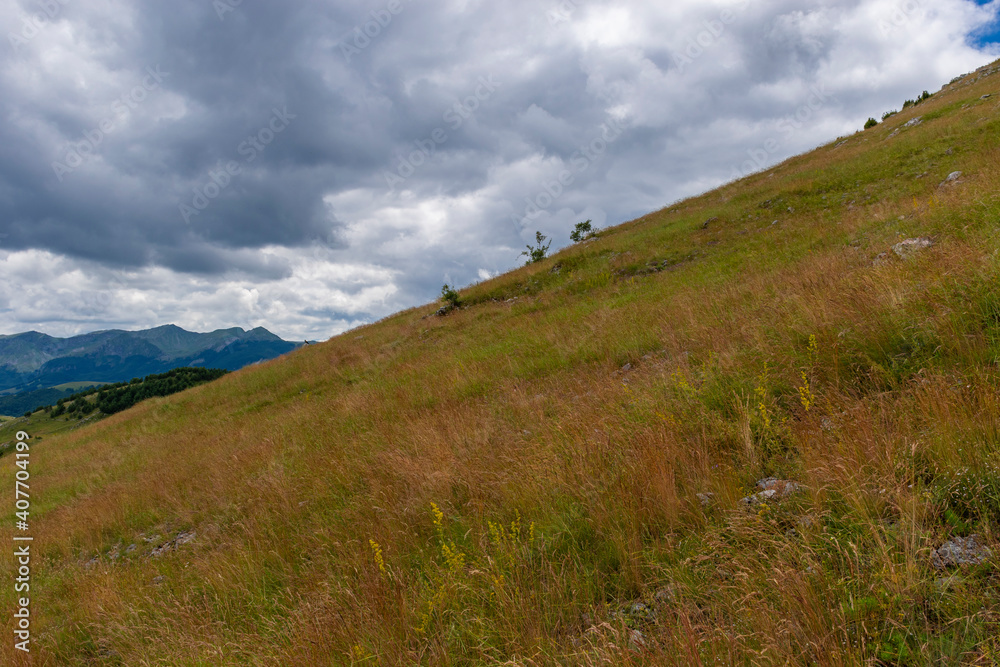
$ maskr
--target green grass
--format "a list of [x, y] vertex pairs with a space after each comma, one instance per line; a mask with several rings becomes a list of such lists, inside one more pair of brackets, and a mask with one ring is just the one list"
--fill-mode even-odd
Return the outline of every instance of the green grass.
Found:
[[[1000, 654], [1000, 581], [995, 562], [937, 573], [929, 554], [949, 538], [975, 534], [999, 555], [1000, 485], [1000, 261], [996, 252], [1000, 214], [1000, 122], [994, 102], [976, 103], [996, 80], [967, 78], [887, 122], [732, 184], [608, 230], [547, 259], [461, 291], [463, 307], [437, 318], [438, 303], [406, 311], [363, 329], [81, 428], [42, 417], [0, 425], [0, 442], [24, 427], [32, 436], [32, 524], [38, 550], [32, 577], [38, 664], [301, 665], [384, 664], [771, 664], [862, 665], [993, 664]], [[798, 482], [802, 492], [747, 509], [741, 502], [766, 475]], [[931, 237], [935, 245], [903, 261], [890, 250], [902, 238]], [[196, 538], [153, 559], [149, 551], [190, 530]], [[938, 185], [955, 169], [964, 172], [960, 184]], [[1, 475], [15, 474], [10, 455], [0, 460]], [[924, 123], [892, 133], [920, 114]], [[18, 664], [8, 645], [0, 654]]]

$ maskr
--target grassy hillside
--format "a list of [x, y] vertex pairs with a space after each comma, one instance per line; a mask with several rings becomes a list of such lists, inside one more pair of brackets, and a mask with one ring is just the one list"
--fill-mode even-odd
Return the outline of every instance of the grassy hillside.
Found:
[[[1000, 78], [993, 68], [968, 77], [880, 125], [728, 186], [601, 233], [598, 238], [460, 293], [465, 307], [439, 318], [430, 304], [169, 398], [155, 399], [83, 429], [31, 443], [33, 665], [664, 664], [993, 664], [1000, 655], [1000, 523]], [[977, 566], [934, 568], [932, 552], [950, 539], [973, 536], [994, 553]], [[741, 503], [766, 476], [794, 482], [768, 500]], [[6, 640], [0, 646], [3, 664], [29, 664]], [[0, 476], [13, 481], [14, 460], [2, 458]], [[14, 610], [13, 586], [0, 588], [4, 607]], [[2, 549], [2, 566], [13, 572], [12, 549]], [[9, 521], [0, 532], [10, 545]]]

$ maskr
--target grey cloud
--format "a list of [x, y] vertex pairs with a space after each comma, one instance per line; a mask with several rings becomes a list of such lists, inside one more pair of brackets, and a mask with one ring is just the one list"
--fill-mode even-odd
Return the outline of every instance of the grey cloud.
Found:
[[[562, 244], [577, 217], [613, 224], [727, 180], [752, 150], [773, 136], [782, 140], [768, 163], [859, 127], [875, 103], [888, 106], [990, 58], [959, 39], [991, 18], [965, 0], [941, 0], [933, 16], [921, 14], [887, 38], [858, 17], [893, 12], [891, 0], [840, 0], [656, 4], [628, 1], [467, 3], [401, 1], [393, 15], [388, 0], [290, 0], [279, 3], [243, 2], [221, 15], [205, 0], [178, 0], [105, 6], [71, 1], [59, 19], [72, 23], [75, 42], [51, 24], [18, 51], [0, 57], [0, 274], [17, 279], [13, 268], [30, 259], [47, 265], [32, 304], [7, 294], [0, 327], [36, 326], [65, 334], [68, 328], [163, 324], [175, 318], [189, 327], [261, 324], [294, 338], [319, 338], [347, 325], [433, 298], [445, 278], [461, 285], [514, 265], [525, 241], [539, 228]], [[536, 217], [512, 220], [615, 117], [629, 127]], [[805, 105], [814, 85], [830, 85], [831, 97], [792, 133], [780, 131], [779, 123]], [[109, 118], [114, 126], [81, 164], [62, 176], [53, 169]], [[103, 295], [76, 308], [55, 268], [88, 277], [80, 293]], [[904, 67], [895, 56], [914, 30], [934, 38], [935, 52], [912, 51]], [[873, 69], [892, 63], [892, 78], [846, 77], [859, 69], [851, 49], [863, 49]], [[126, 103], [152, 67], [167, 74], [132, 107]], [[32, 4], [0, 8], [7, 32]], [[267, 132], [276, 109], [296, 116], [279, 132]], [[250, 137], [270, 140], [249, 158]], [[500, 84], [477, 99], [484, 79]], [[719, 23], [727, 7], [734, 20]]]

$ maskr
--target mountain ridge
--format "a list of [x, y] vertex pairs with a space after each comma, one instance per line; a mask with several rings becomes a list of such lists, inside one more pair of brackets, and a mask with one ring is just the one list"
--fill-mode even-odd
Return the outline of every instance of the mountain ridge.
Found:
[[176, 325], [170, 324], [149, 329], [134, 331], [115, 329], [101, 330], [64, 338], [55, 337], [35, 331], [0, 336], [0, 392], [29, 391], [48, 388], [68, 382], [115, 382], [166, 371], [183, 366], [207, 366], [235, 370], [255, 362], [267, 360], [294, 350], [303, 344], [284, 340], [262, 327], [246, 330], [236, 327], [201, 333], [188, 331]]

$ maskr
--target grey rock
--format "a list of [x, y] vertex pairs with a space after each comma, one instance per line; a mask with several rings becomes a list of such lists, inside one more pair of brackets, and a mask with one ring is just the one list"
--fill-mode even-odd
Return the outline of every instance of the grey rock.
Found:
[[166, 579], [166, 577], [162, 575], [159, 575], [152, 580], [152, 583], [157, 585], [163, 583]]
[[618, 611], [612, 614], [612, 618], [617, 620], [621, 619], [630, 627], [652, 623], [656, 620], [656, 613], [654, 609], [640, 601], [635, 601], [630, 603]]
[[629, 636], [628, 647], [630, 651], [637, 652], [641, 652], [647, 645], [643, 633], [638, 630], [631, 630]]
[[967, 538], [956, 537], [932, 552], [931, 557], [931, 566], [938, 570], [942, 570], [951, 567], [958, 567], [982, 564], [992, 557], [992, 551], [986, 546], [981, 543], [975, 534]]
[[654, 595], [654, 603], [660, 606], [665, 606], [673, 604], [677, 601], [677, 593], [676, 586], [670, 584], [658, 590]]
[[902, 259], [907, 259], [919, 251], [934, 246], [934, 241], [928, 238], [911, 238], [896, 244], [892, 247], [893, 252]]
[[916, 118], [912, 119], [903, 125], [903, 127], [914, 127], [919, 125], [923, 122], [921, 116]]
[[700, 493], [696, 494], [696, 496], [700, 502], [701, 506], [705, 508], [709, 507], [714, 503], [715, 494], [711, 492], [707, 492], [705, 493]]
[[780, 500], [788, 497], [802, 490], [802, 486], [795, 482], [786, 480], [781, 480], [771, 477], [757, 481], [757, 486], [763, 490], [757, 493], [741, 499], [740, 503], [747, 507], [753, 507], [764, 502], [771, 500]]
[[155, 548], [151, 551], [150, 556], [156, 558], [176, 549], [180, 546], [194, 540], [196, 536], [195, 531], [189, 532], [181, 532], [173, 539]]
[[954, 183], [958, 181], [961, 177], [963, 172], [959, 171], [954, 171], [949, 174], [946, 178], [940, 185], [942, 187], [950, 183]]
[[934, 590], [937, 594], [942, 595], [948, 593], [959, 584], [964, 583], [964, 577], [953, 575], [949, 576], [940, 577], [934, 580], [933, 585]]

